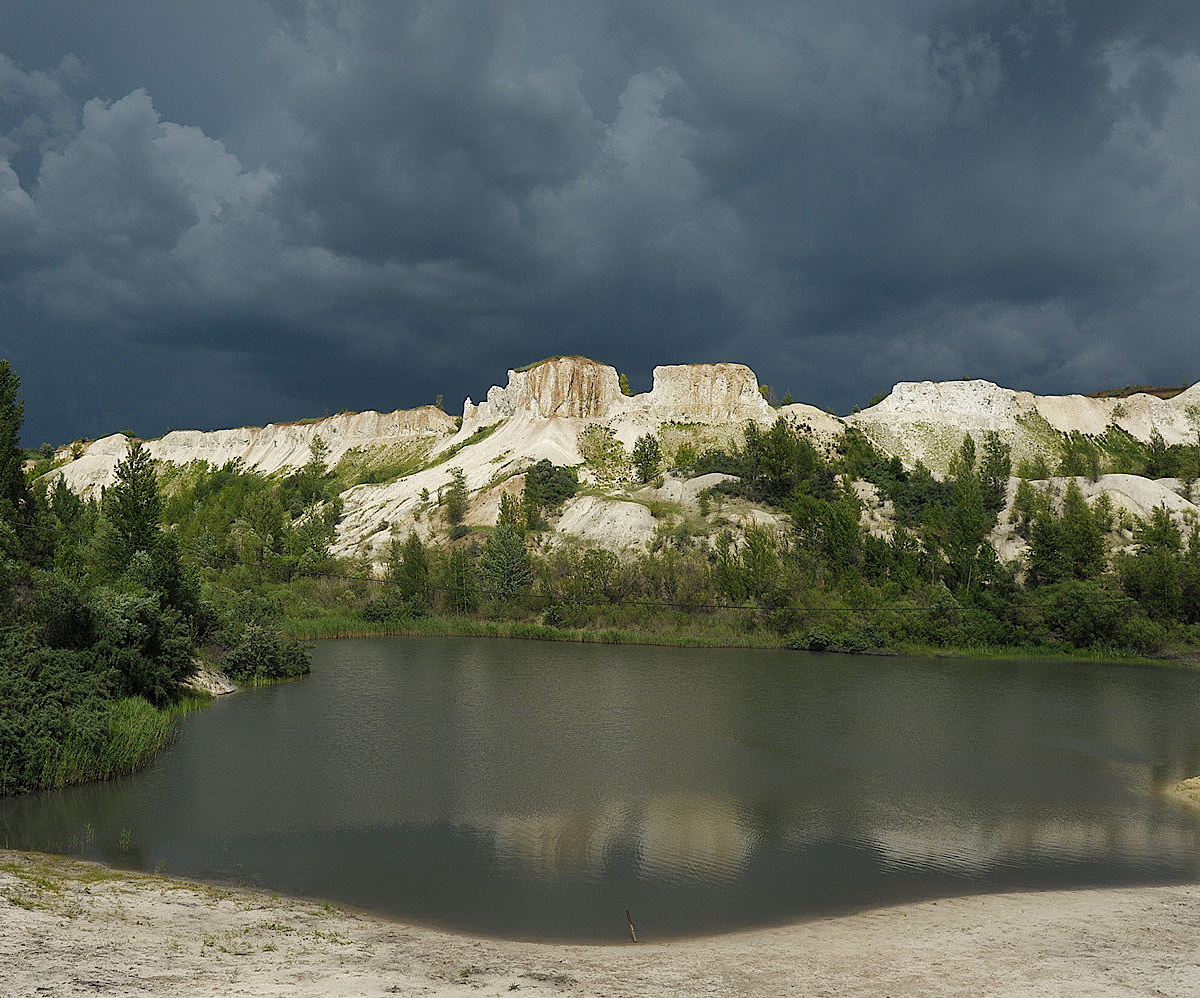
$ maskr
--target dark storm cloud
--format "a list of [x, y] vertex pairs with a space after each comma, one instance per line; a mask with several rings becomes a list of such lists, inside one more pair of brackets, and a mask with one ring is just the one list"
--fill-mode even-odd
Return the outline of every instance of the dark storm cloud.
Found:
[[[0, 87], [0, 349], [25, 376], [31, 416], [71, 381], [72, 356], [87, 357], [97, 412], [130, 411], [142, 430], [290, 417], [335, 408], [390, 407], [483, 392], [510, 366], [556, 352], [587, 353], [625, 368], [642, 388], [654, 363], [736, 359], [803, 399], [844, 408], [901, 378], [977, 376], [1048, 392], [1194, 377], [1192, 318], [1200, 304], [1200, 14], [1191, 3], [991, 2], [618, 2], [342, 3], [224, 0], [212, 16], [132, 2], [78, 8], [56, 0], [1, 16]], [[47, 417], [35, 436], [70, 437], [79, 426]], [[184, 390], [141, 391], [145, 377], [170, 382], [175, 369]], [[261, 385], [256, 411], [246, 386]]]

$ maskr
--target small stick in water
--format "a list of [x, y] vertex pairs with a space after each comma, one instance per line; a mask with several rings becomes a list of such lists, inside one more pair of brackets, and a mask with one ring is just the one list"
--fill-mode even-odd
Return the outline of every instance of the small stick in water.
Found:
[[630, 909], [626, 908], [626, 914], [630, 933], [633, 943], [637, 944], [637, 937], [633, 921], [631, 916]]

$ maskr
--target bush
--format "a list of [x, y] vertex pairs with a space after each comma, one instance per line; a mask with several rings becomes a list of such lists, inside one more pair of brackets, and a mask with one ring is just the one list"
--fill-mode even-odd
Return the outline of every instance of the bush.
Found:
[[818, 625], [793, 632], [786, 642], [786, 647], [795, 650], [824, 651], [835, 645], [835, 639], [828, 630]]
[[310, 658], [308, 650], [293, 639], [285, 637], [273, 626], [250, 622], [245, 628], [238, 643], [226, 656], [224, 664], [225, 670], [233, 679], [243, 682], [266, 682], [294, 678], [310, 672]]
[[102, 587], [93, 593], [94, 626], [97, 638], [92, 650], [97, 659], [116, 674], [116, 691], [119, 696], [142, 697], [157, 707], [165, 707], [179, 697], [183, 684], [196, 668], [190, 631], [180, 612], [172, 606], [160, 607], [157, 596], [126, 593]]
[[412, 608], [398, 591], [392, 587], [388, 587], [378, 596], [369, 600], [363, 608], [362, 613], [364, 619], [369, 622], [376, 623], [397, 623], [401, 621], [411, 621], [413, 617]]
[[585, 462], [602, 484], [619, 484], [629, 480], [631, 468], [629, 456], [611, 428], [593, 423], [586, 426], [577, 436], [577, 443], [579, 451]]
[[106, 734], [106, 712], [112, 692], [112, 675], [87, 651], [43, 647], [32, 629], [21, 628], [0, 634], [0, 794], [22, 793], [55, 785], [59, 754], [65, 744], [74, 744], [76, 754], [92, 754], [103, 744]]

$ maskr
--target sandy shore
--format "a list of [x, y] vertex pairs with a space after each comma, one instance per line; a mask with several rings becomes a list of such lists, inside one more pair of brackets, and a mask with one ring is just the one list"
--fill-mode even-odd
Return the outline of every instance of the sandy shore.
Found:
[[224, 996], [491, 996], [504, 994], [593, 996], [958, 995], [1200, 995], [1200, 885], [981, 896], [925, 903], [685, 942], [608, 946], [550, 945], [476, 939], [388, 921], [309, 902], [248, 891], [224, 889], [33, 854], [0, 852], [0, 995]]

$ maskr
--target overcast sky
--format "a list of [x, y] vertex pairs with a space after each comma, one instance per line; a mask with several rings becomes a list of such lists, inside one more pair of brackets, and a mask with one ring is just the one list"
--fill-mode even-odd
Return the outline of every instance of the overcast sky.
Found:
[[1193, 0], [738, 0], [323, 2], [316, 0], [5, 0], [0, 9], [0, 348], [24, 382], [27, 445], [128, 430], [149, 438], [172, 428], [217, 428], [350, 410], [408, 408], [444, 395], [453, 414], [515, 367], [551, 354], [580, 353], [614, 365], [645, 391], [655, 364], [738, 360], [796, 399], [844, 412], [897, 381], [975, 377], [1046, 393], [1200, 380], [1200, 5]]

